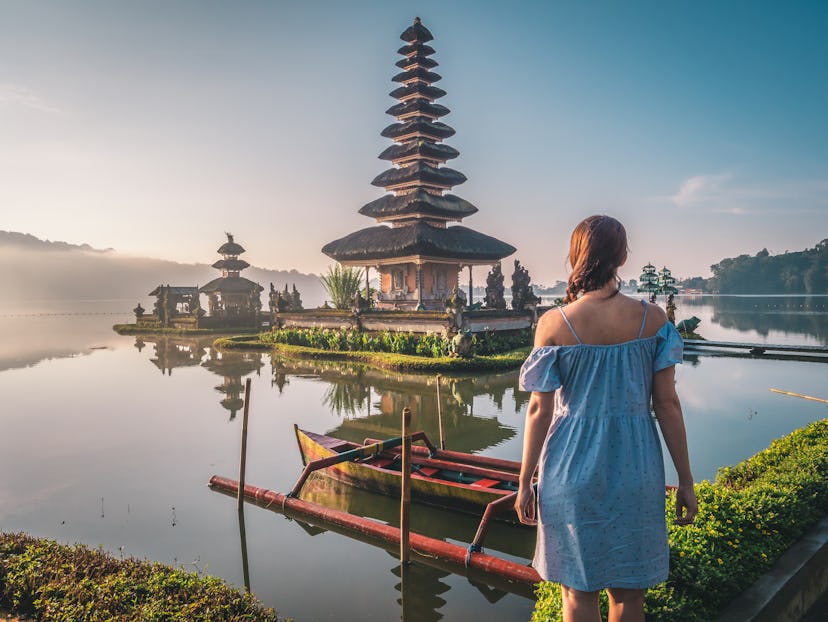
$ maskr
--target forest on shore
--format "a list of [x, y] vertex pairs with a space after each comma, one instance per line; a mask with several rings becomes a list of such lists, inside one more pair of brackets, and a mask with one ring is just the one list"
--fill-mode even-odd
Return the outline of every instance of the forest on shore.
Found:
[[686, 289], [697, 289], [707, 293], [734, 294], [828, 294], [828, 239], [824, 239], [812, 248], [801, 251], [771, 255], [767, 249], [763, 249], [753, 256], [744, 254], [734, 258], [726, 258], [711, 266], [713, 276], [709, 278], [693, 277], [679, 282]]

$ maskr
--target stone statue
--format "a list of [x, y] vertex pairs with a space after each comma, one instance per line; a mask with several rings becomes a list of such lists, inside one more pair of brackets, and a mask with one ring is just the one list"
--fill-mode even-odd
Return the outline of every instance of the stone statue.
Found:
[[445, 301], [446, 310], [461, 310], [466, 306], [467, 300], [465, 293], [455, 285], [449, 297]]
[[678, 323], [676, 327], [679, 332], [685, 335], [690, 333], [694, 333], [701, 321], [698, 317], [692, 316], [691, 318], [683, 320]]
[[474, 355], [474, 341], [473, 337], [468, 329], [464, 329], [456, 334], [451, 340], [449, 350], [449, 356], [464, 358], [472, 358]]
[[298, 311], [303, 310], [303, 304], [301, 298], [300, 292], [296, 288], [295, 284], [292, 284], [292, 290], [290, 295], [291, 299], [291, 311]]
[[667, 318], [669, 322], [675, 325], [675, 313], [677, 308], [674, 301], [674, 296], [672, 293], [668, 295], [666, 306], [666, 312]]
[[531, 285], [531, 279], [527, 269], [521, 266], [519, 260], [514, 260], [515, 269], [512, 278], [512, 308], [517, 311], [521, 311], [536, 308], [541, 299], [534, 294]]
[[268, 305], [271, 313], [278, 311], [278, 301], [279, 295], [275, 288], [273, 283], [271, 281], [268, 297]]
[[487, 276], [487, 282], [484, 301], [486, 308], [503, 310], [507, 307], [504, 295], [504, 277], [500, 262], [498, 262], [492, 269]]

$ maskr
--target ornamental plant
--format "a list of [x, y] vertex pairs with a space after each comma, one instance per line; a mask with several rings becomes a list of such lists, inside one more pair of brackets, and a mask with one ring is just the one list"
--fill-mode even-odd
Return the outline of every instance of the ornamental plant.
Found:
[[[669, 495], [666, 502], [670, 548], [670, 574], [666, 582], [646, 592], [645, 605], [648, 620], [662, 622], [703, 622], [716, 618], [724, 607], [772, 566], [781, 555], [828, 513], [828, 418], [813, 423], [771, 443], [769, 447], [735, 466], [720, 469], [714, 482], [703, 481], [695, 487], [700, 510], [692, 525], [682, 527], [672, 524], [675, 495]], [[561, 587], [548, 581], [538, 586], [533, 622], [561, 621]], [[607, 613], [606, 595], [602, 594], [602, 612]]]

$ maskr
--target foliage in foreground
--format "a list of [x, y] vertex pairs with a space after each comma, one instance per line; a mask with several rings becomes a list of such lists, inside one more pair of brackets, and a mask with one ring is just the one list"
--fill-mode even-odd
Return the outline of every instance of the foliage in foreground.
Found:
[[[666, 582], [647, 591], [645, 604], [648, 620], [663, 622], [704, 622], [715, 618], [727, 604], [757, 579], [810, 528], [828, 514], [828, 419], [815, 422], [773, 442], [769, 447], [735, 466], [721, 469], [713, 483], [705, 481], [696, 486], [700, 510], [693, 525], [682, 527], [672, 524], [673, 498], [666, 502], [669, 529], [670, 553], [670, 575]], [[546, 582], [539, 584], [533, 622], [560, 621], [560, 589], [557, 584]], [[606, 598], [602, 594], [602, 610], [606, 616]]]
[[81, 546], [68, 546], [19, 534], [0, 534], [0, 606], [21, 615], [31, 615], [42, 621], [120, 621], [147, 620], [240, 621], [244, 620], [275, 621], [279, 619], [273, 609], [265, 608], [252, 596], [229, 586], [219, 579], [190, 573], [159, 564], [133, 559], [118, 560], [107, 554]]

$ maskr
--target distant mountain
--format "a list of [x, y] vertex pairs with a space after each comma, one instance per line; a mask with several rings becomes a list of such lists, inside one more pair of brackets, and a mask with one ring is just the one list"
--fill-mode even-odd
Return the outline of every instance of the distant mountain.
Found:
[[[0, 231], [0, 289], [4, 303], [22, 303], [28, 301], [108, 300], [121, 299], [140, 301], [145, 305], [152, 300], [146, 295], [159, 284], [200, 286], [219, 276], [219, 271], [206, 264], [188, 264], [149, 258], [138, 258], [125, 256], [112, 249], [98, 250], [86, 244], [79, 245], [43, 240], [28, 234]], [[271, 282], [278, 289], [295, 284], [306, 308], [322, 305], [327, 296], [318, 276], [291, 270], [270, 270], [254, 266], [244, 270], [244, 276], [262, 285], [265, 289], [263, 300], [265, 308], [267, 291]]]
[[30, 234], [26, 234], [17, 232], [0, 231], [0, 248], [8, 248], [10, 247], [29, 250], [57, 251], [78, 250], [102, 253], [113, 252], [111, 248], [103, 250], [95, 249], [87, 244], [77, 245], [71, 244], [61, 241], [56, 241], [42, 240]]

